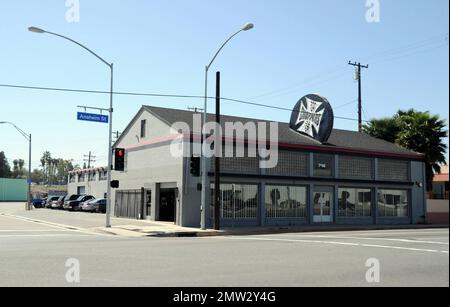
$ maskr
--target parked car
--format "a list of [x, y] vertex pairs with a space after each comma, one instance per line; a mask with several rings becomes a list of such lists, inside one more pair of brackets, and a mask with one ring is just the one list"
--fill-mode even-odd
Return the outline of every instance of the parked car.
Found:
[[95, 199], [83, 203], [82, 207], [81, 205], [81, 210], [85, 212], [101, 212], [102, 208], [106, 208], [106, 199]]
[[44, 208], [43, 202], [44, 204], [44, 199], [40, 198], [37, 198], [32, 200], [32, 205], [33, 203], [34, 208], [39, 209]]
[[73, 211], [80, 211], [80, 204], [81, 204], [87, 201], [95, 199], [93, 196], [89, 195], [85, 195], [83, 196], [79, 196], [79, 198], [75, 200], [67, 201], [64, 204], [64, 210]]
[[65, 209], [66, 205], [71, 201], [74, 201], [81, 197], [83, 195], [75, 194], [70, 194], [72, 195], [68, 195], [64, 197], [62, 204], [60, 209]]
[[105, 214], [106, 213], [106, 209], [107, 203], [106, 199], [102, 199], [102, 200], [98, 205], [97, 213], [101, 213]]
[[63, 209], [64, 202], [65, 196], [61, 196], [56, 199], [57, 200], [52, 200], [52, 201], [50, 205], [51, 208], [54, 209]]
[[48, 208], [52, 208], [51, 207], [53, 203], [53, 201], [55, 201], [60, 197], [56, 196], [49, 196], [47, 199], [46, 203], [46, 207]]

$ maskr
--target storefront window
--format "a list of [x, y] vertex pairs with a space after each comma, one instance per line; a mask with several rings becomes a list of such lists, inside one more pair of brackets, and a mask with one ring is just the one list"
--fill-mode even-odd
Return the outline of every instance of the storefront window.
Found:
[[378, 195], [379, 200], [378, 201], [378, 208], [380, 217], [409, 217], [409, 205], [408, 192], [405, 190], [379, 190]]
[[338, 217], [368, 217], [372, 216], [372, 193], [371, 189], [345, 188], [340, 188], [338, 194], [339, 192], [339, 204]]
[[[220, 194], [221, 204], [220, 213], [222, 219], [239, 219], [243, 220], [248, 219], [256, 219], [258, 215], [258, 185], [229, 184], [221, 184], [220, 189], [221, 189]], [[211, 202], [214, 198], [214, 184], [211, 187]], [[211, 217], [213, 217], [214, 212], [213, 208], [215, 204], [211, 203]]]
[[306, 187], [292, 186], [266, 186], [265, 192], [266, 208], [266, 218], [306, 218], [307, 214], [307, 191]]

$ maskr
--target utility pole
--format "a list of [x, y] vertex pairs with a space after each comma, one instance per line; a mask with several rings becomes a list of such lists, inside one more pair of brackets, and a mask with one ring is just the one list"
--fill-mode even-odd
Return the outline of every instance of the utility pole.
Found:
[[114, 132], [113, 132], [115, 140], [116, 142], [118, 140], [121, 135], [120, 131], [116, 131]]
[[[215, 153], [215, 169], [214, 192], [214, 230], [220, 230], [220, 218], [221, 220], [220, 211], [221, 202], [220, 197], [220, 158], [222, 154], [222, 139], [217, 130], [216, 135], [214, 143]], [[221, 122], [221, 113], [220, 109], [221, 95], [220, 91], [221, 91], [220, 85], [221, 75], [219, 71], [216, 74], [216, 113], [215, 117], [216, 123], [220, 128]]]
[[362, 121], [363, 123], [362, 116], [362, 72], [361, 74], [362, 68], [368, 69], [370, 65], [361, 65], [361, 63], [353, 62], [349, 61], [349, 65], [356, 67], [356, 71], [355, 78], [358, 82], [358, 128], [359, 132], [362, 132]]
[[84, 155], [84, 159], [83, 161], [88, 163], [87, 168], [90, 169], [91, 167], [91, 161], [92, 163], [96, 162], [96, 156], [93, 156], [91, 152], [91, 150], [88, 155]]

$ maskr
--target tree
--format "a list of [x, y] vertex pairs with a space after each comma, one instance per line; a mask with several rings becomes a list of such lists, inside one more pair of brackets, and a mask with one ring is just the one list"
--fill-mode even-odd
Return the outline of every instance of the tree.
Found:
[[434, 174], [440, 172], [441, 165], [446, 163], [445, 154], [448, 146], [442, 140], [448, 136], [448, 131], [445, 130], [446, 125], [446, 121], [440, 119], [439, 115], [432, 115], [428, 112], [420, 112], [412, 109], [407, 111], [399, 111], [391, 118], [386, 118], [377, 120], [373, 120], [363, 127], [363, 131], [370, 135], [399, 145], [408, 149], [425, 155], [426, 173], [427, 186], [429, 190], [432, 188], [432, 181]]
[[401, 129], [397, 114], [395, 117], [389, 118], [375, 119], [371, 121], [366, 125], [363, 126], [363, 132], [374, 137], [385, 140], [391, 143], [395, 143], [398, 135]]
[[11, 176], [11, 171], [10, 166], [4, 152], [2, 151], [0, 151], [0, 178], [10, 178]]
[[16, 179], [19, 177], [19, 160], [15, 159], [14, 161], [13, 159], [13, 167], [12, 176], [15, 180]]
[[426, 168], [427, 172], [427, 185], [430, 190], [432, 187], [432, 181], [435, 173], [439, 173], [441, 170], [441, 165], [446, 163], [446, 159], [445, 154], [448, 146], [442, 140], [448, 136], [448, 133], [445, 129], [446, 125], [445, 121], [440, 119], [438, 115], [432, 115], [428, 112], [417, 112], [413, 110], [409, 110], [408, 112], [399, 112], [399, 114], [401, 129], [397, 137], [397, 144], [406, 148], [425, 154]]
[[32, 175], [31, 173], [32, 182], [39, 184], [43, 183], [44, 181], [45, 176], [43, 171], [38, 169], [34, 169], [36, 170], [33, 170]]

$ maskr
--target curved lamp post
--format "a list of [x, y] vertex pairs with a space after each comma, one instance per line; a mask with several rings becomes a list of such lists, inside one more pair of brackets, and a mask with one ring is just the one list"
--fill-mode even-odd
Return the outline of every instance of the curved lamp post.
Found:
[[[205, 67], [205, 91], [204, 106], [203, 121], [203, 125], [205, 125], [207, 121], [207, 115], [208, 93], [208, 74], [209, 70], [217, 57], [222, 50], [227, 44], [230, 41], [241, 32], [248, 31], [254, 28], [254, 24], [250, 23], [247, 23], [238, 31], [229, 37], [223, 44], [216, 53], [209, 64]], [[206, 201], [206, 189], [208, 181], [207, 176], [206, 158], [202, 149], [201, 154], [202, 176], [202, 187], [201, 210], [201, 227], [204, 231], [206, 228], [206, 211], [207, 213], [206, 206], [207, 206]], [[203, 134], [203, 128], [202, 130], [202, 136]]]
[[108, 156], [108, 175], [107, 194], [106, 227], [109, 228], [111, 227], [110, 217], [111, 213], [111, 185], [110, 187], [112, 168], [112, 147], [111, 149], [112, 141], [112, 132], [113, 110], [113, 85], [114, 67], [114, 63], [109, 63], [97, 54], [85, 46], [74, 40], [65, 36], [51, 32], [35, 27], [30, 27], [27, 29], [31, 32], [41, 34], [48, 34], [56, 36], [62, 38], [71, 42], [81, 47], [86, 50], [93, 55], [110, 68], [111, 79], [110, 92], [110, 100], [109, 117]]
[[28, 177], [27, 182], [28, 186], [27, 199], [27, 209], [30, 210], [32, 209], [31, 198], [31, 154], [32, 142], [32, 138], [31, 134], [28, 134], [14, 124], [10, 122], [5, 122], [1, 121], [0, 124], [7, 124], [13, 126], [29, 143], [29, 158]]

